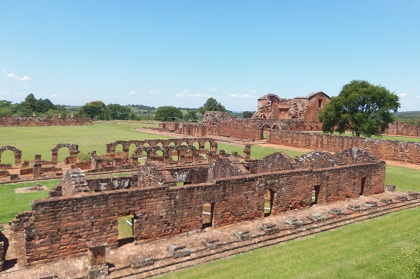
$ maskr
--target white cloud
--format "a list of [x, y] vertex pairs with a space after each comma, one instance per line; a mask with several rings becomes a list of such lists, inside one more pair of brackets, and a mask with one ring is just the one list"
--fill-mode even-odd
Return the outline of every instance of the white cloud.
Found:
[[231, 94], [228, 96], [232, 98], [247, 99], [253, 99], [256, 97], [251, 93], [247, 93], [243, 94], [233, 93], [235, 94]]
[[189, 94], [187, 89], [186, 89], [184, 90], [183, 91], [183, 92], [176, 94], [176, 97], [180, 98], [189, 97], [194, 97], [196, 98], [209, 96], [209, 95], [205, 93], [201, 93]]
[[407, 96], [407, 93], [400, 93], [396, 95], [399, 97], [403, 97]]
[[136, 91], [135, 90], [131, 90], [128, 94], [128, 96], [132, 96], [136, 94]]
[[6, 70], [1, 71], [8, 77], [13, 79], [23, 81], [28, 81], [32, 79], [30, 77], [25, 75], [22, 77], [18, 77], [16, 74], [7, 72]]
[[419, 99], [420, 99], [420, 96], [417, 96], [414, 98]]
[[150, 95], [158, 95], [159, 93], [159, 91], [153, 91], [151, 90], [147, 93]]

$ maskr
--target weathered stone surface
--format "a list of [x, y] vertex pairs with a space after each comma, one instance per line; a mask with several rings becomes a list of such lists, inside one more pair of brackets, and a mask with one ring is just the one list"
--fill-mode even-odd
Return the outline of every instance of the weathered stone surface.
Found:
[[249, 231], [237, 231], [233, 234], [241, 241], [252, 239], [252, 233], [251, 235]]
[[267, 234], [269, 235], [278, 233], [280, 232], [280, 228], [277, 227], [277, 225], [269, 223], [266, 223], [262, 225], [261, 230], [262, 230]]
[[[341, 160], [340, 165], [332, 167], [319, 167], [308, 168], [291, 158], [281, 155], [272, 156], [263, 160], [267, 165], [267, 172], [262, 164], [251, 160], [244, 162], [244, 168], [239, 172], [228, 171], [223, 175], [208, 182], [209, 163], [191, 166], [156, 165], [156, 169], [150, 172], [147, 180], [139, 170], [138, 180], [144, 184], [131, 183], [128, 188], [118, 187], [101, 192], [92, 192], [87, 183], [82, 170], [74, 170], [66, 175], [67, 186], [61, 183], [49, 198], [33, 202], [31, 214], [24, 227], [26, 242], [26, 256], [29, 263], [84, 254], [88, 250], [87, 242], [95, 240], [107, 244], [111, 248], [118, 247], [118, 217], [133, 215], [133, 234], [135, 241], [140, 242], [153, 239], [170, 237], [177, 234], [201, 230], [204, 223], [217, 227], [263, 217], [267, 192], [272, 194], [271, 216], [287, 211], [312, 206], [314, 187], [318, 189], [317, 203], [323, 204], [360, 196], [380, 193], [384, 192], [384, 181], [385, 167], [384, 163], [358, 150], [351, 149], [335, 155], [339, 157], [321, 156]], [[82, 188], [88, 190], [68, 195], [60, 195], [62, 188], [77, 189], [80, 182]], [[243, 172], [248, 164], [254, 165], [258, 173]], [[114, 179], [96, 181], [107, 184]], [[184, 185], [176, 186], [177, 182], [184, 182]], [[158, 183], [162, 177], [164, 183]], [[230, 159], [223, 157], [222, 161]]]
[[58, 117], [0, 117], [0, 125], [5, 127], [14, 126], [24, 127], [29, 126], [77, 126], [92, 125], [92, 119], [88, 118], [84, 118], [68, 117], [64, 118]]
[[130, 258], [131, 266], [131, 268], [135, 269], [140, 268], [141, 268], [155, 264], [154, 263], [154, 261], [152, 257], [150, 257], [144, 258], [139, 256], [135, 256]]
[[172, 254], [173, 258], [177, 258], [189, 256], [191, 255], [191, 251], [185, 246], [180, 246], [171, 245], [168, 249], [171, 254]]

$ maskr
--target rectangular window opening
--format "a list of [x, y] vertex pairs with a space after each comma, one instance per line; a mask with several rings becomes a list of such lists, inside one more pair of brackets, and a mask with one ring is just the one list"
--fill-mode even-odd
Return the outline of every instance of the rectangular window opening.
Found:
[[213, 225], [213, 219], [215, 203], [214, 202], [212, 203], [207, 203], [203, 204], [202, 217], [202, 229], [204, 229]]
[[316, 185], [312, 190], [311, 195], [311, 204], [313, 205], [318, 203], [318, 198], [320, 189], [320, 185]]
[[127, 215], [125, 216], [120, 216], [118, 219], [118, 246], [121, 246], [128, 243], [134, 242], [134, 235], [133, 231], [134, 219], [134, 215]]
[[267, 190], [264, 195], [264, 217], [267, 217], [271, 215], [272, 214], [272, 210], [274, 197], [274, 191], [270, 190]]
[[363, 195], [366, 181], [366, 177], [363, 177], [361, 180], [361, 187], [359, 195], [361, 195], [359, 196]]
[[322, 108], [322, 99], [318, 99], [318, 107], [319, 109]]

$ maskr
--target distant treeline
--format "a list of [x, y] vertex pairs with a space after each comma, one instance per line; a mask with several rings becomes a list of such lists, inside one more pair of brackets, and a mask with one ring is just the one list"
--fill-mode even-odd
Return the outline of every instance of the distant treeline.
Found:
[[420, 111], [410, 111], [406, 112], [400, 112], [394, 113], [394, 115], [397, 119], [397, 121], [405, 122], [413, 125], [420, 126]]

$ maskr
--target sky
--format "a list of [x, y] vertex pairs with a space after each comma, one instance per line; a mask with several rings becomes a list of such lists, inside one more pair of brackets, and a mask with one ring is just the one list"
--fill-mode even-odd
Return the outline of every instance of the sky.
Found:
[[70, 0], [0, 0], [0, 99], [20, 103], [31, 92], [36, 98], [49, 99], [55, 104], [80, 105], [99, 99], [106, 104], [138, 104], [158, 107], [167, 106], [198, 108], [211, 96], [231, 111], [257, 110], [257, 98], [272, 92], [282, 98], [305, 96], [315, 91], [322, 91], [331, 97], [338, 95], [344, 85], [356, 79], [383, 86], [400, 97], [401, 111], [420, 111], [420, 0], [298, 0], [294, 1], [272, 0], [246, 1], [194, 0]]

